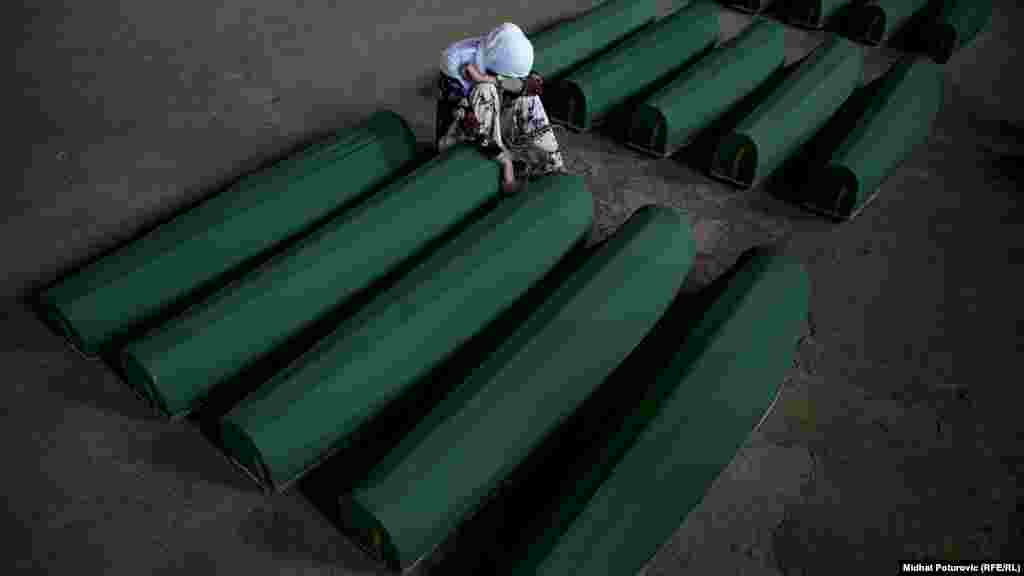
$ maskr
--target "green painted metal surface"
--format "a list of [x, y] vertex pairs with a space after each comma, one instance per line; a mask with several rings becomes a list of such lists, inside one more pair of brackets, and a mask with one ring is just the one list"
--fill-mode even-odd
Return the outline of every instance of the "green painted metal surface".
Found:
[[[566, 464], [579, 473], [570, 479], [557, 476], [549, 483], [569, 487], [555, 506], [547, 510], [536, 524], [539, 531], [527, 536], [528, 544], [512, 574], [594, 576], [636, 574], [681, 524], [769, 410], [792, 360], [809, 308], [810, 280], [798, 260], [759, 247], [745, 254], [732, 272], [713, 287], [718, 293], [683, 338], [681, 346], [651, 383], [625, 379], [617, 384], [635, 388], [635, 399], [624, 417], [615, 421], [616, 428], [594, 451], [594, 457]], [[676, 339], [671, 343], [655, 340], [643, 345], [679, 346]], [[580, 452], [588, 452], [584, 438]], [[691, 322], [689, 313], [680, 321]]]
[[850, 38], [869, 45], [877, 46], [886, 42], [917, 14], [927, 6], [929, 0], [873, 0], [856, 6], [851, 9], [844, 25], [847, 34]]
[[576, 18], [531, 36], [535, 56], [533, 70], [550, 80], [556, 79], [584, 61], [655, 19], [658, 8], [656, 0], [609, 0]]
[[130, 343], [122, 353], [126, 377], [167, 415], [179, 415], [192, 410], [211, 388], [233, 376], [262, 355], [268, 353], [426, 247], [498, 193], [498, 166], [471, 146], [459, 146], [445, 152], [374, 194], [366, 201], [336, 217], [299, 242], [152, 333]]
[[710, 172], [712, 176], [742, 187], [753, 187], [776, 169], [829, 119], [860, 83], [863, 67], [863, 52], [860, 46], [838, 36], [832, 35], [809, 56], [749, 114], [732, 130], [721, 139], [713, 156]]
[[838, 219], [849, 219], [874, 195], [884, 179], [915, 147], [927, 139], [943, 101], [943, 73], [941, 65], [919, 58], [909, 57], [896, 64], [884, 75], [850, 99], [851, 110], [837, 115], [836, 124], [824, 128], [836, 136], [846, 134], [835, 146], [821, 138], [814, 144], [818, 153], [824, 155], [821, 162], [812, 161], [802, 198], [808, 208]]
[[549, 113], [553, 119], [578, 130], [587, 130], [625, 102], [653, 84], [685, 66], [687, 62], [715, 44], [719, 37], [718, 6], [708, 1], [698, 1], [654, 23], [606, 53], [590, 61], [571, 73], [557, 85], [558, 101], [549, 106]]
[[749, 13], [761, 13], [769, 7], [775, 4], [775, 0], [727, 0], [723, 3], [732, 8]]
[[799, 26], [815, 29], [820, 29], [826, 26], [842, 9], [850, 4], [852, 0], [787, 0], [784, 5], [787, 20]]
[[690, 142], [693, 138], [765, 81], [785, 63], [785, 27], [777, 22], [765, 19], [754, 24], [685, 71], [633, 110], [628, 137], [629, 146], [660, 156], [667, 156]]
[[938, 63], [947, 63], [952, 55], [969, 44], [989, 25], [992, 15], [992, 0], [937, 0], [932, 10], [935, 14], [934, 19], [925, 29], [923, 33], [929, 55]]
[[253, 393], [222, 418], [222, 442], [227, 452], [268, 486], [281, 490], [345, 444], [350, 435], [380, 412], [387, 403], [406, 391], [502, 312], [539, 279], [587, 232], [592, 220], [592, 200], [580, 177], [551, 175], [533, 182], [528, 190], [505, 201], [426, 258], [403, 278]]
[[574, 411], [643, 338], [667, 308], [685, 278], [695, 255], [695, 243], [685, 218], [668, 209], [649, 206], [637, 211], [612, 239], [598, 249], [542, 303], [504, 343], [446, 397], [368, 476], [367, 480], [351, 494], [340, 498], [340, 515], [368, 549], [376, 548], [381, 558], [393, 566], [405, 568], [434, 550], [499, 484], [565, 418]]
[[93, 355], [114, 338], [200, 288], [214, 285], [223, 275], [302, 232], [337, 209], [379, 187], [416, 157], [415, 139], [405, 121], [393, 112], [380, 111], [355, 128], [339, 132], [332, 138], [263, 171], [244, 177], [227, 189], [44, 291], [39, 297], [42, 311], [80, 351]]

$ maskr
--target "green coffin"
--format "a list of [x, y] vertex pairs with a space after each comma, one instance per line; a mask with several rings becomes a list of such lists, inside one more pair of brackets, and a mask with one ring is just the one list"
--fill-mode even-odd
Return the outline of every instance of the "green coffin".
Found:
[[992, 0], [937, 0], [934, 10], [934, 19], [923, 30], [924, 42], [932, 59], [939, 63], [947, 63], [954, 53], [971, 43], [990, 23], [992, 14]]
[[745, 188], [753, 187], [772, 172], [819, 129], [851, 94], [861, 81], [863, 65], [863, 52], [860, 46], [833, 34], [810, 55], [748, 115], [732, 130], [721, 139], [712, 158], [710, 175]]
[[874, 0], [858, 5], [851, 9], [844, 25], [847, 34], [850, 38], [869, 45], [877, 46], [886, 42], [905, 25], [909, 23], [914, 16], [927, 6], [929, 0]]
[[762, 12], [767, 8], [775, 3], [775, 0], [727, 0], [723, 3], [732, 8], [749, 13], [758, 13]]
[[469, 516], [516, 466], [565, 418], [574, 411], [643, 338], [666, 309], [685, 278], [694, 257], [695, 245], [687, 220], [671, 210], [649, 206], [637, 211], [615, 235], [581, 264], [468, 379], [457, 386], [368, 476], [368, 480], [351, 494], [340, 498], [340, 516], [348, 532], [390, 566], [406, 568], [437, 548], [462, 520]]
[[556, 79], [577, 65], [655, 19], [658, 8], [656, 0], [608, 0], [577, 18], [531, 36], [535, 56], [533, 70], [548, 80]]
[[507, 200], [438, 249], [395, 284], [239, 404], [222, 419], [222, 441], [227, 452], [268, 487], [282, 489], [346, 443], [350, 435], [482, 329], [544, 275], [587, 232], [592, 220], [592, 200], [581, 178], [573, 176], [547, 176], [533, 183], [528, 191]]
[[850, 4], [852, 0], [786, 0], [785, 5], [785, 16], [788, 21], [799, 26], [815, 29], [820, 29], [826, 26], [830, 21], [841, 9]]
[[43, 292], [40, 301], [42, 312], [82, 352], [93, 355], [113, 339], [199, 289], [215, 285], [224, 275], [306, 229], [333, 211], [376, 189], [416, 157], [416, 140], [404, 120], [392, 112], [382, 111], [375, 114], [358, 127], [337, 133], [332, 139], [309, 148], [303, 153], [239, 180], [236, 184]]
[[715, 44], [719, 34], [718, 7], [710, 2], [700, 1], [675, 12], [649, 26], [611, 50], [588, 62], [564, 78], [556, 87], [557, 98], [549, 105], [548, 111], [552, 119], [578, 130], [587, 130], [619, 106], [651, 85], [685, 66], [687, 62]]
[[823, 157], [820, 162], [812, 162], [801, 198], [807, 208], [837, 219], [848, 219], [854, 216], [875, 193], [886, 176], [918, 145], [928, 138], [934, 121], [942, 105], [943, 93], [943, 71], [941, 65], [922, 59], [910, 57], [894, 65], [885, 75], [858, 91], [850, 100], [851, 110], [843, 110], [825, 130], [834, 134], [835, 145], [818, 137], [812, 143]]
[[650, 97], [632, 112], [627, 142], [629, 146], [658, 156], [667, 156], [691, 142], [693, 138], [765, 81], [785, 63], [785, 26], [770, 20], [762, 20], [750, 26], [735, 38], [715, 50]]
[[[578, 453], [591, 454], [588, 458], [568, 457], [564, 473], [540, 483], [564, 490], [559, 501], [534, 522], [538, 531], [528, 534], [526, 552], [518, 551], [514, 574], [606, 576], [637, 573], [683, 522], [768, 411], [793, 360], [796, 342], [809, 310], [810, 280], [798, 261], [759, 248], [745, 254], [731, 273], [711, 287], [719, 292], [682, 340], [681, 347], [652, 381], [636, 381], [623, 372], [617, 386], [636, 388], [635, 402], [596, 449], [582, 445]], [[645, 341], [644, 346], [678, 346], [675, 341]], [[541, 497], [524, 495], [524, 501]], [[679, 322], [690, 322], [688, 313]]]
[[190, 411], [217, 384], [234, 375], [262, 355], [268, 353], [415, 254], [498, 193], [498, 166], [469, 145], [448, 150], [409, 174], [385, 187], [361, 204], [339, 215], [298, 243], [194, 307], [159, 330], [129, 344], [122, 353], [126, 377], [135, 388], [148, 396], [166, 415], [177, 415]]

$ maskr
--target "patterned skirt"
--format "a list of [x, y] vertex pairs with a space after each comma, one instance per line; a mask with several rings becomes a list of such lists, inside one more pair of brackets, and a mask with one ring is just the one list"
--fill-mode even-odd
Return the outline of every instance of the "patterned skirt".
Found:
[[[439, 150], [443, 150], [460, 142], [473, 142], [499, 161], [510, 159], [515, 167], [517, 178], [564, 170], [563, 158], [550, 123], [539, 96], [502, 94], [494, 84], [486, 83], [476, 84], [468, 97], [463, 95], [461, 85], [456, 81], [442, 74], [439, 89], [437, 128]], [[476, 127], [469, 133], [461, 120], [468, 114], [474, 114], [477, 120]]]

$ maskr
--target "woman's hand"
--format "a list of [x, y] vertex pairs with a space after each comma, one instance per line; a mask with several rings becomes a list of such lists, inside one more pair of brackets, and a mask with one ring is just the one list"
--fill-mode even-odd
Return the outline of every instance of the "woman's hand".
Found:
[[469, 63], [465, 65], [463, 72], [466, 79], [475, 83], [488, 82], [494, 83], [498, 80], [495, 77], [484, 74], [474, 63]]

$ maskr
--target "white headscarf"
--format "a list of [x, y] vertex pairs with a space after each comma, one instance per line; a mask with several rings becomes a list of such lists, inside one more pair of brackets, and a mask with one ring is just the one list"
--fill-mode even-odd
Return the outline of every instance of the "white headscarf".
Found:
[[534, 61], [534, 53], [532, 44], [521, 29], [513, 23], [504, 23], [487, 35], [477, 52], [477, 66], [484, 72], [489, 70], [505, 76], [520, 77], [525, 77], [531, 72]]

